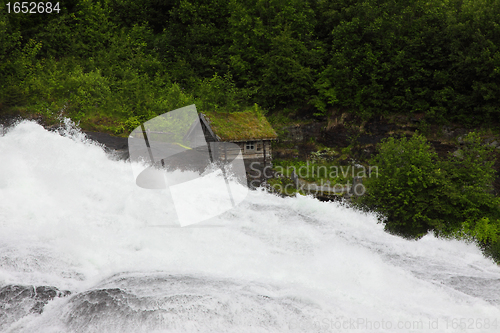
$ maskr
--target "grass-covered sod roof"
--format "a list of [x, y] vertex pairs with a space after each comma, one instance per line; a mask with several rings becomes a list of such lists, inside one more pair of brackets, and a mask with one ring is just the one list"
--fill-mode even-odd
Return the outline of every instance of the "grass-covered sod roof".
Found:
[[204, 112], [206, 117], [209, 122], [212, 129], [219, 138], [223, 141], [243, 141], [273, 139], [277, 139], [277, 134], [264, 116], [261, 113], [253, 111], [226, 113]]

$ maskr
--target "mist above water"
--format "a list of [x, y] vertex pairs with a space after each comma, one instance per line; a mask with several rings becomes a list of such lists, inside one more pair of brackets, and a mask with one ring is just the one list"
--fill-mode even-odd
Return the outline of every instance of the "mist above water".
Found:
[[[52, 286], [72, 293], [48, 302], [41, 314], [17, 311], [16, 304], [0, 299], [0, 310], [8, 314], [0, 318], [0, 331], [17, 332], [256, 332], [260, 331], [333, 332], [365, 331], [388, 332], [448, 332], [461, 331], [454, 319], [465, 318], [467, 324], [500, 319], [500, 269], [474, 245], [460, 241], [438, 239], [429, 235], [418, 241], [409, 241], [386, 233], [373, 215], [364, 214], [336, 203], [320, 202], [310, 197], [282, 198], [260, 191], [250, 191], [246, 199], [235, 208], [206, 222], [217, 227], [180, 227], [167, 190], [147, 190], [136, 186], [130, 163], [111, 159], [99, 145], [87, 140], [79, 131], [67, 130], [64, 136], [46, 130], [35, 122], [23, 121], [0, 137], [0, 288], [10, 285]], [[498, 327], [484, 326], [473, 331], [497, 331]], [[184, 177], [179, 171], [174, 177]]]

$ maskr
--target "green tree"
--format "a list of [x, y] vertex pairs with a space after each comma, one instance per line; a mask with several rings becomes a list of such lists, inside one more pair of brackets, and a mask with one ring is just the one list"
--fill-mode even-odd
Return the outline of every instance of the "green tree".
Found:
[[161, 59], [167, 68], [173, 80], [181, 84], [186, 88], [193, 88], [198, 82], [197, 78], [203, 79], [210, 78], [217, 73], [224, 75], [228, 73], [228, 59], [227, 54], [229, 46], [228, 41], [228, 18], [230, 14], [227, 1], [209, 0], [179, 0], [169, 12], [167, 24], [163, 32], [157, 36], [156, 45]]
[[278, 106], [304, 104], [311, 98], [316, 72], [321, 65], [322, 59], [322, 44], [315, 39], [314, 32], [316, 21], [315, 15], [308, 1], [294, 0], [285, 1], [277, 0], [257, 0], [237, 1], [230, 1], [230, 9], [231, 15], [229, 19], [230, 47], [229, 52], [231, 71], [238, 86], [247, 89], [259, 104], [272, 108]]
[[496, 198], [492, 193], [492, 184], [495, 177], [494, 162], [492, 158], [492, 149], [482, 143], [481, 137], [476, 133], [470, 132], [463, 140], [460, 150], [450, 156], [447, 161], [442, 161], [443, 168], [447, 171], [448, 180], [453, 186], [453, 192], [449, 193], [447, 203], [454, 207], [453, 214], [453, 219], [462, 223], [462, 232], [473, 236], [481, 241], [493, 241], [497, 240], [497, 228], [500, 227], [500, 198]]
[[411, 238], [418, 238], [430, 231], [442, 236], [467, 235], [480, 241], [497, 240], [497, 232], [500, 225], [500, 200], [491, 194], [491, 183], [493, 179], [494, 171], [487, 146], [483, 145], [479, 136], [472, 132], [465, 139], [460, 153], [445, 160], [438, 159], [437, 155], [423, 136], [416, 134], [409, 139], [404, 137], [400, 139], [389, 138], [381, 143], [379, 153], [370, 163], [378, 167], [378, 176], [371, 181], [367, 195], [360, 200], [363, 204], [381, 213], [380, 221], [384, 223], [387, 231]]
[[391, 137], [381, 143], [379, 153], [370, 163], [378, 168], [378, 174], [371, 182], [367, 195], [362, 198], [364, 203], [381, 213], [380, 221], [385, 223], [386, 230], [407, 237], [421, 237], [436, 226], [445, 223], [445, 219], [437, 215], [439, 202], [445, 194], [447, 185], [443, 171], [437, 165], [437, 155], [432, 149], [424, 137], [420, 135], [415, 135], [409, 139], [404, 137], [398, 140]]
[[324, 14], [329, 14], [333, 27], [328, 39], [331, 43], [331, 60], [320, 76], [317, 85], [324, 104], [319, 106], [330, 105], [347, 107], [366, 117], [383, 112], [419, 112], [428, 111], [432, 105], [432, 91], [439, 88], [440, 81], [434, 78], [446, 65], [446, 54], [447, 36], [442, 32], [446, 24], [446, 7], [443, 0], [428, 2], [417, 0], [402, 2], [371, 0], [357, 2], [347, 1], [335, 6]]
[[383, 113], [424, 113], [435, 121], [457, 120], [464, 124], [478, 124], [485, 121], [500, 120], [498, 85], [500, 72], [500, 0], [469, 1], [453, 0], [440, 0], [434, 1], [414, 0], [399, 2], [384, 0], [346, 1], [321, 3], [320, 22], [329, 24], [331, 31], [327, 34], [326, 28], [316, 29], [328, 44], [330, 56], [325, 70], [321, 72], [316, 84], [319, 94], [316, 106], [324, 110], [329, 106], [348, 108], [366, 117]]
[[[10, 95], [16, 91], [10, 89], [14, 83], [13, 81], [17, 67], [16, 57], [13, 57], [13, 55], [19, 56], [19, 48], [21, 40], [21, 33], [13, 27], [8, 18], [9, 14], [7, 14], [3, 7], [0, 11], [0, 104], [8, 102], [12, 102]], [[0, 1], [1, 6], [5, 4]]]
[[450, 36], [449, 73], [451, 84], [448, 106], [448, 115], [463, 123], [477, 125], [494, 120], [500, 120], [499, 98], [500, 80], [500, 0], [462, 1], [457, 0], [452, 2], [455, 15], [450, 15], [446, 33]]

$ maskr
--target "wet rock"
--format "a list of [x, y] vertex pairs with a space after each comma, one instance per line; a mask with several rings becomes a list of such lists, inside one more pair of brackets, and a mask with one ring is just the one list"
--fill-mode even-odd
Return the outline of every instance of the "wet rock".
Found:
[[397, 130], [399, 128], [396, 124], [388, 123], [384, 121], [374, 118], [369, 121], [365, 126], [366, 131], [372, 135], [373, 136], [382, 137], [388, 133], [388, 132]]
[[54, 298], [59, 297], [63, 297], [71, 294], [71, 291], [62, 291], [57, 288], [49, 286], [38, 286], [8, 285], [0, 288], [0, 330], [17, 321], [28, 314], [41, 314], [45, 305]]
[[[234, 281], [226, 279], [209, 279], [159, 273], [146, 276], [117, 275], [108, 279], [97, 288], [74, 295], [55, 318], [67, 332], [169, 332], [173, 331], [202, 332], [241, 331], [241, 327], [264, 327], [265, 331], [280, 331], [280, 323], [299, 319], [298, 324], [311, 325], [310, 321], [301, 324], [300, 320], [308, 320], [311, 309], [308, 304], [294, 298], [284, 296], [276, 297], [267, 286], [253, 283]], [[253, 315], [245, 316], [244, 311], [250, 311]]]
[[298, 150], [296, 149], [276, 148], [273, 151], [273, 158], [291, 159], [299, 157], [298, 156]]
[[296, 125], [290, 126], [283, 128], [283, 133], [280, 137], [281, 140], [286, 141], [303, 142], [307, 141], [311, 139], [317, 140], [321, 136], [322, 132], [322, 128], [326, 125], [322, 122], [316, 122], [314, 123]]
[[105, 145], [107, 148], [115, 150], [128, 149], [128, 138], [118, 137], [110, 135], [106, 133], [92, 132], [85, 132], [88, 138]]
[[436, 152], [440, 158], [444, 158], [448, 157], [449, 154], [457, 149], [457, 147], [453, 145], [441, 143], [440, 141], [430, 141], [431, 144]]
[[[391, 133], [402, 128], [399, 125], [387, 122], [386, 120], [379, 117], [374, 117], [368, 121], [361, 123], [352, 119], [351, 123], [347, 123], [348, 116], [343, 118], [342, 121], [331, 122], [324, 132], [322, 139], [322, 143], [331, 147], [346, 147], [350, 144], [373, 145], [377, 144]], [[357, 136], [357, 140], [353, 139]]]
[[94, 132], [85, 132], [88, 138], [99, 143], [103, 145], [106, 152], [115, 160], [125, 160], [129, 158], [128, 143], [128, 138], [118, 137], [106, 133]]
[[297, 126], [292, 126], [284, 128], [283, 130], [284, 134], [281, 139], [285, 141], [302, 141], [304, 137], [301, 129], [300, 126], [296, 125]]
[[308, 159], [312, 152], [316, 151], [316, 147], [314, 143], [304, 143], [306, 144], [302, 144], [299, 148], [299, 158], [303, 159], [304, 160]]
[[445, 126], [442, 127], [442, 135], [445, 139], [449, 140], [455, 137], [456, 136], [456, 132], [455, 131], [451, 129], [451, 127], [445, 125]]
[[457, 157], [457, 158], [461, 159], [463, 158], [463, 154], [462, 150], [459, 149], [457, 150], [454, 152], [453, 151], [453, 156]]
[[349, 144], [349, 134], [346, 128], [341, 124], [340, 124], [324, 132], [321, 139], [322, 143], [329, 147], [347, 147]]
[[2, 114], [0, 111], [0, 124], [2, 124], [4, 128], [5, 129], [6, 129], [12, 126], [17, 122], [22, 120], [22, 117], [18, 114]]
[[111, 155], [111, 158], [118, 161], [119, 160], [128, 160], [130, 156], [129, 154], [129, 150], [127, 149], [122, 149], [118, 150], [110, 150], [106, 151]]
[[369, 144], [374, 145], [380, 142], [384, 137], [385, 136], [379, 135], [371, 135], [363, 134], [358, 138], [358, 142], [363, 145], [365, 145]]
[[410, 119], [411, 122], [414, 123], [419, 123], [424, 120], [425, 116], [425, 114], [421, 113], [417, 114], [414, 114]]

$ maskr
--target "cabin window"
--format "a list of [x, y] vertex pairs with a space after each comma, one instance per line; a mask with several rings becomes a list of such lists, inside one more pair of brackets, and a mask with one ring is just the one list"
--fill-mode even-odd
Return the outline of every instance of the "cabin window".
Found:
[[245, 143], [245, 152], [251, 152], [255, 151], [255, 142], [251, 141]]

